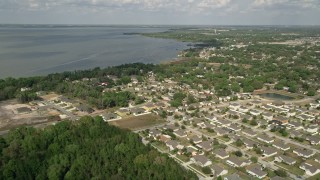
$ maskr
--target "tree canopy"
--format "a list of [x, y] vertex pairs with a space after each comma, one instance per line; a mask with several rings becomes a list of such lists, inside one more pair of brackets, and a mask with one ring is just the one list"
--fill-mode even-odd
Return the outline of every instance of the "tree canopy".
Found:
[[83, 117], [77, 122], [64, 121], [52, 126], [45, 128], [44, 130], [25, 127], [13, 130], [4, 138], [0, 137], [0, 148], [1, 152], [0, 165], [0, 179], [197, 179], [196, 175], [191, 172], [185, 170], [173, 160], [166, 155], [160, 153], [148, 146], [143, 145], [139, 136], [129, 131], [120, 129], [116, 127], [108, 125], [99, 117], [94, 118], [90, 117]]

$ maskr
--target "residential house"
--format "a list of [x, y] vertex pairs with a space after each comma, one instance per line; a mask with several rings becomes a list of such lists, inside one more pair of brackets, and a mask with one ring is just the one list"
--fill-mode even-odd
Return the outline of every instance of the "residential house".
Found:
[[297, 148], [298, 149], [294, 149], [293, 152], [294, 153], [301, 157], [308, 158], [313, 157], [311, 156], [315, 155], [315, 152], [311, 150], [307, 149]]
[[212, 172], [215, 177], [222, 176], [226, 175], [228, 172], [229, 171], [225, 168], [224, 168], [217, 164], [212, 164], [214, 165], [210, 166]]
[[247, 149], [253, 149], [255, 145], [258, 145], [256, 142], [246, 138], [245, 139], [244, 137], [243, 142]]
[[275, 161], [282, 162], [289, 165], [294, 165], [297, 161], [295, 159], [288, 156], [282, 155], [275, 157]]
[[135, 116], [143, 114], [146, 112], [145, 109], [141, 108], [135, 108], [131, 109], [131, 111]]
[[221, 136], [229, 134], [229, 130], [227, 128], [223, 127], [224, 128], [219, 127], [215, 127], [217, 128], [214, 128], [214, 131], [218, 134], [216, 135]]
[[306, 140], [310, 142], [311, 145], [319, 145], [320, 143], [320, 136], [318, 135], [314, 135], [312, 136], [308, 136], [307, 135]]
[[222, 180], [242, 180], [242, 178], [240, 178], [239, 174], [235, 173], [230, 175], [229, 175], [223, 178], [225, 179]]
[[172, 151], [176, 149], [179, 149], [180, 150], [184, 148], [184, 146], [179, 144], [177, 141], [173, 140], [170, 140], [166, 142], [166, 146], [171, 150], [169, 151]]
[[278, 123], [283, 125], [288, 124], [289, 120], [287, 117], [281, 116], [277, 116], [273, 118], [273, 121], [279, 122]]
[[278, 153], [276, 148], [272, 147], [267, 147], [263, 146], [262, 148], [261, 146], [262, 153], [263, 151], [263, 156], [268, 157], [270, 157], [276, 155]]
[[250, 164], [250, 161], [248, 160], [243, 159], [236, 156], [233, 156], [229, 157], [226, 161], [227, 164], [233, 167], [242, 167], [246, 166]]
[[276, 141], [271, 145], [274, 147], [283, 151], [286, 151], [290, 149], [290, 146], [283, 141]]
[[66, 104], [67, 106], [71, 106], [76, 103], [75, 101], [64, 96], [62, 96], [57, 99], [62, 103]]
[[271, 121], [273, 118], [273, 114], [271, 113], [263, 113], [262, 115], [264, 119], [267, 119], [265, 120]]
[[164, 125], [163, 129], [170, 130], [174, 131], [174, 132], [179, 130], [180, 129], [179, 126], [175, 126], [174, 124], [170, 124], [165, 126]]
[[258, 134], [256, 132], [249, 128], [247, 128], [241, 131], [242, 133], [243, 134], [247, 136], [252, 137], [256, 136]]
[[289, 134], [289, 136], [290, 138], [303, 137], [303, 135], [300, 131], [294, 130], [288, 130]]
[[248, 165], [250, 166], [246, 167], [247, 174], [248, 173], [253, 176], [258, 178], [261, 179], [265, 178], [267, 176], [267, 172], [263, 171], [263, 167], [262, 169], [261, 165], [257, 164], [251, 164], [253, 165]]
[[150, 112], [151, 111], [157, 108], [157, 106], [155, 106], [155, 104], [151, 102], [147, 102], [149, 103], [146, 103], [143, 107], [145, 110]]
[[266, 110], [270, 110], [269, 111], [273, 109], [273, 106], [271, 106], [267, 104], [268, 105], [262, 105], [262, 108]]
[[90, 114], [94, 112], [94, 108], [93, 110], [90, 106], [82, 104], [78, 106], [77, 105], [77, 109], [82, 112], [85, 112]]
[[229, 134], [228, 137], [234, 142], [238, 141], [236, 140], [240, 140], [243, 138], [239, 135], [235, 134], [231, 133], [233, 134]]
[[197, 155], [198, 153], [199, 155], [199, 151], [196, 147], [192, 146], [187, 146], [186, 149], [186, 151], [192, 155], [193, 156]]
[[149, 132], [149, 137], [153, 137], [155, 139], [162, 134], [162, 132], [156, 129], [151, 129]]
[[253, 110], [250, 110], [250, 114], [255, 115], [253, 116], [258, 116], [262, 113], [261, 112], [255, 109], [251, 109]]
[[193, 162], [202, 167], [204, 167], [208, 166], [212, 164], [212, 161], [207, 158], [206, 156], [202, 155], [196, 155], [192, 157], [191, 160]]
[[114, 113], [105, 113], [107, 114], [103, 114], [102, 117], [104, 121], [106, 121], [113, 120], [118, 118], [118, 115]]
[[178, 137], [180, 138], [187, 137], [187, 132], [186, 134], [185, 130], [180, 129], [177, 131], [172, 132]]
[[220, 118], [217, 119], [217, 124], [219, 124], [221, 126], [226, 127], [231, 125], [233, 123], [231, 121], [222, 119]]
[[230, 103], [229, 108], [235, 110], [239, 109], [241, 105], [238, 103]]
[[230, 129], [232, 131], [237, 132], [241, 131], [241, 128], [239, 124], [232, 124], [227, 128]]
[[229, 154], [227, 153], [225, 149], [223, 149], [219, 148], [219, 149], [214, 150], [213, 154], [217, 157], [221, 159], [225, 159], [229, 157]]
[[197, 145], [197, 146], [205, 151], [207, 151], [207, 152], [212, 150], [212, 141], [204, 141], [198, 144]]
[[319, 173], [320, 171], [320, 164], [314, 161], [308, 161], [301, 163], [302, 164], [298, 167], [301, 169], [305, 171], [306, 175], [311, 176], [313, 176]]
[[131, 113], [129, 109], [125, 108], [120, 108], [122, 109], [118, 109], [116, 112], [116, 114], [118, 114], [120, 116], [126, 116], [130, 114]]
[[274, 139], [265, 134], [260, 134], [262, 135], [258, 135], [257, 138], [259, 140], [266, 143], [270, 143], [269, 144], [274, 142]]
[[199, 136], [195, 136], [197, 135], [194, 136], [190, 138], [187, 139], [190, 140], [194, 143], [197, 144], [202, 142], [202, 138]]
[[292, 121], [288, 122], [288, 127], [293, 128], [291, 129], [298, 130], [303, 129], [303, 127], [301, 123], [295, 121]]
[[164, 143], [170, 140], [171, 140], [171, 136], [167, 135], [160, 135], [159, 137], [159, 141], [164, 142]]
[[307, 132], [313, 134], [317, 134], [318, 133], [318, 129], [319, 129], [317, 124], [311, 124], [306, 130]]
[[206, 117], [205, 115], [205, 119], [206, 119], [212, 122], [216, 122], [217, 118], [215, 116], [211, 115], [207, 115]]
[[244, 106], [240, 106], [239, 109], [240, 112], [245, 113], [249, 112], [249, 109], [248, 108]]
[[307, 121], [311, 121], [315, 120], [315, 116], [314, 116], [307, 114], [302, 114], [296, 117], [298, 118], [304, 121], [304, 120]]

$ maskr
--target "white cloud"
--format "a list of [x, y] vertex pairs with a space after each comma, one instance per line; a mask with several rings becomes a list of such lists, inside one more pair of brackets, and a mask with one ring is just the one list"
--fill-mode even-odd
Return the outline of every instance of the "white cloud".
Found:
[[221, 8], [228, 6], [232, 0], [0, 0], [0, 9], [8, 9], [9, 6], [11, 10], [12, 9], [22, 9], [37, 10], [59, 7], [65, 7], [70, 6], [74, 7], [91, 8], [103, 9], [106, 8], [111, 7], [115, 8], [143, 10], [150, 11], [150, 10], [157, 11], [161, 10], [184, 11], [197, 9], [198, 10], [203, 10]]

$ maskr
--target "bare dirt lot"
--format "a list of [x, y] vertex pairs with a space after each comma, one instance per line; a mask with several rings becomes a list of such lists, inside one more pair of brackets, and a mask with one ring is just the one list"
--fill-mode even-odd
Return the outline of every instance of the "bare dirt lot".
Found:
[[150, 114], [146, 114], [148, 115], [134, 116], [123, 119], [111, 122], [109, 123], [112, 125], [118, 126], [118, 127], [126, 129], [135, 130], [151, 127], [160, 124], [165, 123], [165, 120], [164, 120], [160, 117], [156, 115]]
[[[18, 127], [22, 125], [31, 125], [45, 123], [51, 121], [48, 117], [50, 116], [54, 116], [58, 114], [58, 112], [56, 112], [52, 109], [48, 109], [44, 107], [37, 109], [37, 107], [29, 105], [30, 104], [21, 104], [19, 103], [15, 100], [10, 100], [8, 101], [4, 101], [0, 102], [0, 130], [7, 130], [9, 129]], [[16, 110], [23, 107], [28, 108], [30, 108], [30, 112], [26, 112], [20, 113]]]
[[46, 101], [50, 101], [55, 99], [59, 97], [59, 95], [54, 93], [49, 93], [51, 94], [44, 95], [40, 97]]

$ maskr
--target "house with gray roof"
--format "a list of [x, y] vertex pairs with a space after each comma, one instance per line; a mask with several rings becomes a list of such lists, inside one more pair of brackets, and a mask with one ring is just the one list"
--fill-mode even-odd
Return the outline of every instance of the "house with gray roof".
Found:
[[289, 165], [294, 165], [297, 161], [295, 159], [288, 156], [282, 155], [275, 157], [275, 161], [282, 162]]
[[239, 174], [235, 173], [230, 175], [229, 175], [225, 177], [224, 176], [224, 180], [242, 180], [242, 178], [240, 178]]
[[118, 118], [118, 115], [114, 113], [106, 113], [102, 115], [103, 120], [106, 121], [113, 120]]
[[257, 178], [262, 179], [266, 177], [267, 176], [267, 172], [263, 171], [263, 167], [262, 169], [261, 165], [257, 164], [251, 164], [253, 165], [248, 165], [250, 166], [246, 167], [247, 174], [248, 173], [253, 176]]
[[179, 144], [177, 141], [173, 140], [170, 140], [166, 142], [166, 146], [171, 150], [169, 151], [172, 151], [176, 149], [179, 149], [180, 150], [184, 148], [184, 146]]
[[243, 134], [247, 136], [252, 137], [256, 136], [258, 134], [256, 132], [249, 128], [247, 128], [241, 131], [242, 133]]
[[303, 127], [301, 123], [296, 121], [289, 121], [288, 124], [287, 124], [290, 129], [292, 128], [292, 129], [296, 130], [303, 129]]
[[276, 141], [271, 145], [274, 147], [281, 150], [286, 151], [290, 149], [290, 146], [283, 141], [282, 141], [278, 140], [280, 141]]
[[212, 161], [207, 158], [206, 156], [202, 155], [196, 155], [192, 157], [191, 160], [193, 162], [198, 165], [202, 167], [204, 167], [208, 166], [212, 164]]
[[236, 124], [232, 124], [227, 128], [235, 132], [237, 132], [241, 131], [241, 129], [240, 125]]
[[259, 140], [266, 143], [270, 143], [269, 144], [274, 142], [274, 139], [265, 134], [260, 134], [262, 135], [258, 135], [257, 138]]
[[303, 170], [304, 170], [307, 175], [309, 176], [313, 176], [319, 173], [320, 173], [320, 164], [314, 161], [308, 161], [301, 163], [302, 164], [298, 167]]
[[197, 143], [197, 147], [198, 147], [204, 150], [205, 151], [211, 151], [212, 149], [212, 142], [210, 141], [204, 141], [202, 142], [198, 144]]
[[218, 136], [222, 136], [228, 134], [229, 134], [229, 130], [226, 128], [225, 128], [218, 127], [214, 128], [214, 130], [217, 134]]
[[319, 145], [320, 143], [320, 136], [318, 135], [314, 135], [312, 136], [308, 136], [307, 135], [306, 140], [310, 142], [311, 145]]
[[226, 175], [228, 172], [228, 170], [226, 168], [222, 167], [221, 166], [217, 164], [214, 164], [210, 166], [212, 172], [215, 177], [222, 176]]
[[184, 131], [186, 130], [180, 129], [177, 131], [172, 132], [178, 137], [182, 138], [183, 137], [187, 137], [187, 133]]
[[202, 137], [196, 135], [190, 138], [187, 138], [187, 139], [192, 141], [193, 143], [197, 144], [202, 142]]
[[254, 145], [258, 145], [258, 143], [256, 143], [256, 142], [246, 138], [245, 139], [244, 137], [243, 142], [246, 147], [246, 148], [251, 149], [255, 148], [254, 147]]
[[250, 164], [250, 161], [245, 159], [240, 158], [236, 156], [233, 156], [229, 157], [226, 161], [227, 164], [233, 167], [242, 167], [246, 166]]
[[215, 156], [221, 159], [225, 159], [229, 157], [229, 154], [225, 151], [227, 150], [223, 149], [220, 148], [215, 150], [214, 149], [213, 153]]
[[268, 157], [270, 157], [276, 155], [278, 153], [276, 148], [272, 147], [267, 147], [263, 146], [262, 148], [261, 146], [262, 153], [263, 151], [263, 156]]
[[298, 149], [294, 149], [293, 152], [294, 153], [299, 156], [301, 157], [308, 158], [313, 157], [311, 156], [315, 155], [315, 152], [313, 150], [305, 149], [307, 148], [301, 149], [303, 148], [296, 148]]

